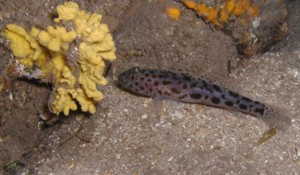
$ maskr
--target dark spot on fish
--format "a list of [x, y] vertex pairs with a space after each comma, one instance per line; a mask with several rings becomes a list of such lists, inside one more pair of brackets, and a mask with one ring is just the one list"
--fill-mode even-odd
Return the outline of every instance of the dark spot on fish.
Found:
[[133, 87], [132, 83], [131, 85], [130, 83], [129, 88], [132, 89]]
[[146, 89], [142, 86], [138, 87], [141, 89], [139, 90], [143, 90], [142, 91]]
[[249, 107], [249, 111], [252, 112], [253, 110], [253, 105], [250, 105]]
[[253, 102], [256, 104], [262, 104], [260, 102], [256, 101]]
[[202, 95], [197, 93], [193, 93], [189, 95], [191, 97], [189, 98], [196, 99], [201, 99], [202, 97]]
[[240, 100], [237, 100], [235, 103], [235, 104], [239, 104], [240, 102]]
[[233, 102], [229, 101], [227, 101], [226, 100], [225, 105], [229, 106], [233, 106]]
[[196, 81], [195, 83], [194, 81], [190, 86], [190, 88], [195, 88], [197, 85]]
[[140, 91], [136, 88], [134, 88], [134, 92], [138, 92]]
[[187, 89], [187, 85], [185, 84], [183, 84], [182, 88], [185, 89]]
[[184, 75], [183, 78], [184, 81], [191, 81], [191, 77]]
[[222, 99], [226, 99], [226, 98], [225, 94], [222, 94], [221, 97]]
[[208, 98], [208, 95], [205, 95], [205, 100], [209, 99]]
[[147, 82], [151, 82], [152, 80], [153, 79], [149, 78], [148, 77]]
[[264, 113], [264, 108], [257, 108], [256, 110], [255, 108], [255, 112], [260, 114], [263, 115]]
[[135, 82], [135, 86], [138, 86], [139, 83], [137, 82]]
[[181, 91], [175, 88], [171, 88], [172, 93], [179, 94], [180, 92]]
[[167, 85], [172, 83], [169, 81], [164, 80], [162, 83], [163, 85]]
[[157, 77], [156, 74], [152, 74], [152, 78], [156, 78]]
[[150, 90], [148, 91], [153, 92], [153, 89], [151, 88], [148, 89]]
[[261, 103], [258, 103], [255, 105], [256, 107], [265, 108], [265, 105]]
[[149, 77], [149, 73], [145, 73], [145, 77]]
[[144, 81], [144, 79], [146, 78], [142, 77], [141, 76], [140, 81]]
[[149, 70], [149, 74], [155, 74], [155, 71], [153, 70]]
[[242, 104], [239, 105], [240, 109], [245, 110], [247, 110], [248, 107], [246, 105]]
[[153, 85], [156, 86], [160, 85], [159, 84], [156, 80]]
[[239, 94], [236, 93], [231, 91], [228, 91], [230, 96], [231, 96], [235, 98], [239, 97]]
[[203, 80], [202, 81], [203, 87], [206, 88], [207, 88], [207, 82]]
[[161, 89], [160, 91], [159, 89], [158, 92], [161, 96], [162, 92]]
[[242, 101], [243, 100], [247, 102], [251, 102], [252, 100], [246, 97], [242, 97]]
[[171, 93], [168, 91], [164, 91], [164, 94], [167, 96], [171, 96]]
[[219, 104], [220, 103], [220, 99], [216, 97], [212, 97], [211, 100], [214, 104]]
[[215, 85], [213, 85], [213, 87], [216, 91], [221, 92], [222, 92], [222, 91], [219, 86]]

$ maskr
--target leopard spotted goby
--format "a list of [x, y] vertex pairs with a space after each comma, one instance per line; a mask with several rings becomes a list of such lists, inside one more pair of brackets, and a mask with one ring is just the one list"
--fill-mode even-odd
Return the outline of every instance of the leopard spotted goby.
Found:
[[192, 77], [188, 75], [179, 73], [175, 73], [167, 71], [163, 71], [147, 69], [142, 69], [135, 67], [120, 74], [118, 78], [118, 85], [123, 89], [144, 96], [155, 98], [165, 98], [187, 103], [201, 104], [245, 113], [261, 119], [268, 123], [272, 127], [277, 127], [288, 121], [288, 118], [280, 116], [282, 112], [260, 102], [256, 101], [218, 85], [208, 80]]

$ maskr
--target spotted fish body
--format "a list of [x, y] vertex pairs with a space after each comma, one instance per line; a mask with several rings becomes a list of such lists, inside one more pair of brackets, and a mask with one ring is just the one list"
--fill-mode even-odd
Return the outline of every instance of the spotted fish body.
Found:
[[118, 84], [125, 90], [144, 96], [164, 98], [190, 103], [194, 103], [201, 104], [242, 112], [264, 120], [266, 122], [272, 127], [276, 125], [281, 125], [281, 123], [287, 123], [287, 119], [279, 117], [275, 117], [279, 111], [274, 110], [268, 106], [265, 105], [260, 102], [252, 100], [228, 89], [215, 84], [210, 81], [198, 78], [194, 78], [184, 74], [173, 73], [168, 71], [163, 71], [144, 69], [135, 67], [120, 74], [118, 78]]
[[193, 78], [187, 75], [174, 73], [166, 71], [150, 70], [141, 69], [136, 67], [131, 69], [120, 74], [118, 81], [120, 86], [128, 91], [136, 93], [140, 95], [152, 97], [159, 97], [177, 100], [182, 102], [202, 104], [212, 106], [233, 110], [238, 111], [245, 113], [250, 114], [257, 117], [261, 117], [264, 113], [266, 106], [260, 102], [252, 100], [239, 94], [217, 85], [207, 80], [197, 78]]

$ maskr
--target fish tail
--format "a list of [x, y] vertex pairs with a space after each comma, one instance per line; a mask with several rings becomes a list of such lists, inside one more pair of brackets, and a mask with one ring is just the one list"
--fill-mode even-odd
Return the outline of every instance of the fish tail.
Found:
[[284, 109], [283, 109], [279, 107], [267, 105], [265, 109], [265, 111], [261, 118], [270, 128], [271, 129], [273, 128], [277, 130], [281, 130], [283, 131], [287, 129], [291, 124], [291, 113], [290, 113]]

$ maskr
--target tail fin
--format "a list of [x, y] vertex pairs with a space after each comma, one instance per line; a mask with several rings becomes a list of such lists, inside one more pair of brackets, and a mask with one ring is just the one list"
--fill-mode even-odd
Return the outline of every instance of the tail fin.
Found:
[[267, 105], [264, 113], [262, 117], [261, 118], [265, 123], [269, 125], [270, 129], [275, 128], [273, 129], [285, 131], [291, 124], [291, 113], [281, 108], [274, 106]]

